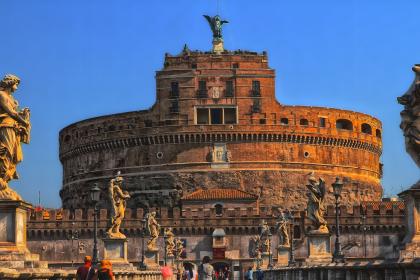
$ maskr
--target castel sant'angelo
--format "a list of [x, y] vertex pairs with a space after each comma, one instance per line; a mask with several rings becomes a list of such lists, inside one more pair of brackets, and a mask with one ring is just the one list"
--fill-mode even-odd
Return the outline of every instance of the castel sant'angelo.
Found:
[[[186, 45], [179, 55], [165, 55], [162, 69], [156, 72], [156, 103], [149, 109], [103, 116], [77, 122], [62, 129], [59, 136], [60, 148], [60, 159], [63, 166], [63, 185], [60, 193], [64, 208], [82, 208], [87, 205], [89, 190], [95, 182], [102, 188], [106, 188], [110, 179], [120, 170], [124, 180], [124, 187], [132, 197], [128, 202], [128, 207], [144, 207], [160, 205], [177, 206], [180, 198], [198, 189], [239, 189], [258, 196], [260, 205], [275, 205], [295, 209], [304, 209], [306, 201], [305, 193], [308, 174], [312, 173], [325, 179], [328, 187], [338, 175], [344, 180], [343, 202], [349, 205], [365, 200], [380, 200], [382, 194], [381, 175], [382, 128], [380, 120], [365, 114], [346, 110], [321, 107], [284, 105], [275, 98], [275, 70], [269, 67], [268, 54], [240, 50], [230, 51], [224, 49], [222, 40], [213, 40], [213, 51], [191, 51]], [[109, 200], [103, 199], [101, 203], [105, 206]]]

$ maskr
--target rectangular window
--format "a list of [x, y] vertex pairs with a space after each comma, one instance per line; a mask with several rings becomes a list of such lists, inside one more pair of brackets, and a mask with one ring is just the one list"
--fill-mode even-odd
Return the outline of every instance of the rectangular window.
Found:
[[239, 63], [233, 63], [232, 67], [235, 69], [238, 69], [239, 67]]
[[197, 124], [209, 124], [209, 109], [207, 108], [197, 108]]
[[200, 98], [204, 98], [208, 97], [207, 92], [207, 86], [206, 81], [199, 81], [198, 96]]
[[225, 124], [235, 124], [237, 123], [236, 118], [236, 108], [225, 108], [224, 111], [224, 118]]
[[199, 81], [199, 90], [207, 90], [206, 81]]
[[179, 83], [177, 82], [171, 82], [171, 89], [170, 96], [171, 98], [175, 98], [179, 97]]
[[322, 117], [320, 117], [319, 120], [319, 127], [326, 127], [326, 119]]
[[233, 97], [234, 95], [233, 81], [226, 81], [226, 87], [225, 96], [228, 97]]
[[253, 82], [252, 80], [252, 95], [255, 96], [259, 96], [261, 95], [260, 90], [260, 81], [258, 81], [254, 80]]
[[223, 124], [223, 113], [222, 109], [216, 108], [212, 108], [211, 111], [211, 124]]
[[228, 107], [211, 107], [207, 108], [196, 108], [196, 124], [237, 124], [237, 119], [236, 108]]

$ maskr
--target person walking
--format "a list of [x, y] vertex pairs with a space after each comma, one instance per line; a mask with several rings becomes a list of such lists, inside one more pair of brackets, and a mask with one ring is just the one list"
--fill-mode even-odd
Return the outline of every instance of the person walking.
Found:
[[253, 272], [252, 267], [249, 267], [247, 271], [244, 276], [244, 279], [247, 280], [253, 280]]
[[76, 275], [76, 279], [79, 280], [92, 280], [95, 274], [95, 270], [92, 266], [92, 258], [89, 256], [85, 256], [84, 261], [84, 265], [80, 266], [77, 270]]
[[261, 269], [260, 267], [259, 267], [256, 272], [256, 277], [257, 279], [255, 280], [263, 280], [264, 278], [264, 273]]
[[98, 269], [97, 276], [97, 280], [115, 280], [115, 278], [112, 271], [112, 264], [110, 261], [106, 260], [102, 260], [100, 263], [100, 268]]
[[201, 271], [201, 275], [200, 280], [212, 280], [215, 275], [213, 266], [210, 263], [211, 259], [209, 258], [211, 257], [205, 256], [202, 261], [202, 263], [201, 267], [202, 267]]

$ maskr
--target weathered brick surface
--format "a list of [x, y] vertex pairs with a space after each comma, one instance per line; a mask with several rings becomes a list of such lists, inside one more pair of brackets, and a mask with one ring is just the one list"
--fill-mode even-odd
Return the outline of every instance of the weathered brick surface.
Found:
[[[101, 187], [106, 188], [109, 180], [119, 169], [126, 178], [125, 186], [132, 194], [133, 199], [129, 201], [129, 207], [134, 207], [146, 199], [152, 204], [160, 200], [169, 201], [170, 192], [177, 186], [181, 186], [185, 194], [201, 187], [237, 188], [257, 194], [262, 191], [262, 204], [277, 204], [302, 209], [306, 201], [305, 192], [306, 175], [312, 171], [325, 178], [329, 186], [336, 176], [345, 177], [344, 202], [350, 205], [359, 200], [378, 200], [383, 192], [380, 183], [381, 121], [365, 114], [345, 110], [307, 106], [287, 106], [279, 103], [275, 98], [275, 71], [268, 66], [268, 55], [245, 52], [230, 52], [220, 55], [196, 52], [190, 52], [175, 56], [166, 55], [163, 69], [156, 74], [157, 93], [156, 102], [151, 109], [99, 117], [78, 122], [63, 129], [60, 133], [60, 159], [63, 165], [63, 186], [61, 192], [64, 207], [81, 207], [88, 202], [88, 191], [94, 182], [99, 182]], [[204, 106], [210, 107], [233, 106], [237, 111], [237, 124], [196, 125], [195, 109]], [[212, 165], [210, 154], [214, 143], [224, 143], [231, 154], [231, 160], [220, 169]], [[200, 81], [206, 81], [209, 98], [196, 98]], [[225, 97], [225, 84], [227, 80], [232, 81], [234, 86], [234, 97]], [[171, 98], [171, 82], [179, 82], [179, 97]], [[351, 121], [352, 130], [337, 128], [337, 120]], [[252, 81], [260, 81], [260, 96], [252, 96]], [[261, 105], [260, 112], [252, 112], [251, 107], [258, 100]], [[170, 112], [173, 101], [178, 102], [179, 113]], [[325, 127], [321, 127], [319, 118], [325, 118]], [[219, 97], [213, 96], [215, 87], [219, 89]], [[103, 204], [108, 203], [104, 194]], [[289, 120], [286, 125], [282, 119]]]

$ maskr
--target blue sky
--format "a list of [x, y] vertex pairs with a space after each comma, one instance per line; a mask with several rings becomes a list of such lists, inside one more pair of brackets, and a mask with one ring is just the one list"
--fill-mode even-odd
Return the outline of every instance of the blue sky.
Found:
[[[0, 0], [2, 34], [0, 38], [0, 75], [13, 72], [22, 78], [22, 84], [16, 96], [22, 106], [30, 106], [32, 114], [32, 143], [24, 146], [24, 161], [18, 167], [22, 179], [10, 183], [27, 201], [36, 203], [40, 189], [42, 204], [58, 208], [61, 204], [58, 193], [61, 185], [62, 170], [58, 157], [58, 131], [72, 122], [99, 115], [149, 108], [155, 100], [155, 71], [162, 68], [164, 53], [178, 54], [186, 42], [191, 49], [209, 50], [211, 46], [211, 32], [202, 14], [217, 14], [216, 0], [141, 1], [74, 0], [70, 1], [45, 0], [41, 1]], [[382, 159], [384, 170], [383, 186], [386, 194], [395, 194], [414, 183], [420, 176], [419, 170], [404, 151], [402, 134], [399, 128], [401, 107], [395, 99], [407, 90], [414, 77], [410, 67], [415, 63], [420, 63], [420, 35], [417, 21], [420, 2], [408, 0], [400, 1], [391, 0], [317, 1], [308, 0], [292, 1], [276, 0], [270, 1], [220, 0], [219, 9], [221, 15], [231, 22], [224, 27], [225, 48], [268, 51], [271, 67], [277, 70], [276, 94], [281, 103], [292, 105], [311, 105], [342, 108], [368, 113], [382, 120], [384, 148]]]

